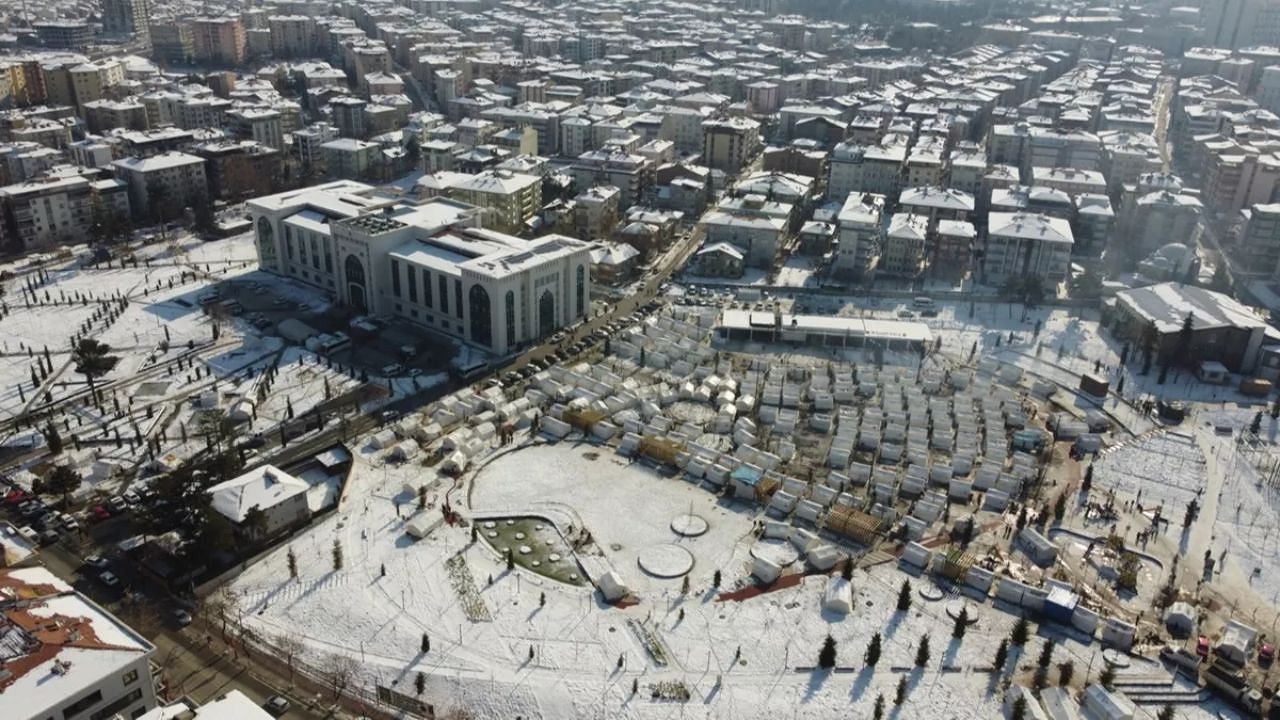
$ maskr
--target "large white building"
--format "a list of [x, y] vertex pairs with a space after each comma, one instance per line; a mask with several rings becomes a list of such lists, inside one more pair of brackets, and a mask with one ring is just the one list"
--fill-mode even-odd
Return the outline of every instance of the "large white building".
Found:
[[159, 155], [143, 158], [133, 157], [116, 160], [113, 165], [116, 176], [127, 184], [130, 207], [135, 214], [144, 217], [151, 213], [150, 200], [155, 191], [163, 193], [164, 202], [174, 208], [183, 208], [208, 199], [208, 192], [204, 158], [180, 152], [168, 152]]
[[436, 198], [414, 206], [379, 196], [371, 186], [349, 181], [336, 182], [260, 198], [247, 203], [255, 224], [259, 260], [263, 269], [292, 277], [325, 290], [339, 302], [360, 312], [399, 317], [502, 355], [586, 317], [590, 310], [589, 244], [557, 234], [526, 240], [478, 227], [478, 209], [464, 203]]
[[135, 718], [157, 706], [149, 659], [155, 648], [146, 639], [43, 567], [0, 570], [0, 716], [14, 720]]

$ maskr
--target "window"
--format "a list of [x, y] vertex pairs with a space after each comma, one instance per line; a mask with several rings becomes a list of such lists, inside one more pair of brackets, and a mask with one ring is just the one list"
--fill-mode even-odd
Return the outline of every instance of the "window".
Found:
[[294, 248], [292, 235], [290, 227], [286, 225], [285, 228], [285, 234], [287, 258], [291, 260], [294, 258]]
[[395, 260], [391, 260], [391, 265], [392, 285], [393, 295], [397, 297], [401, 297], [401, 285], [399, 267], [399, 262]]
[[334, 272], [331, 242], [327, 238], [323, 241], [324, 253], [324, 259], [325, 271], [331, 274]]
[[460, 279], [455, 281], [454, 287], [455, 291], [455, 311], [458, 318], [463, 318], [462, 295], [462, 284]]
[[64, 720], [69, 720], [102, 700], [102, 696], [101, 691], [95, 690], [94, 692], [67, 706], [62, 711], [62, 716]]
[[312, 263], [314, 269], [320, 269], [320, 257], [318, 244], [316, 239], [313, 235], [310, 240], [311, 247]]
[[584, 266], [579, 265], [576, 270], [576, 311], [578, 316], [585, 316], [585, 275]]
[[438, 279], [438, 288], [440, 304], [440, 311], [443, 313], [449, 313], [448, 284], [448, 280], [446, 276], [440, 275]]
[[89, 716], [91, 720], [106, 720], [115, 716], [121, 711], [140, 700], [142, 696], [142, 689], [134, 689], [133, 691], [96, 711]]
[[433, 299], [431, 280], [431, 276], [429, 271], [423, 268], [422, 273], [423, 301], [427, 308], [432, 308], [434, 304]]
[[516, 341], [515, 326], [515, 309], [514, 292], [509, 290], [505, 295], [504, 307], [506, 327], [506, 343], [509, 348], [514, 345]]
[[415, 303], [418, 301], [417, 294], [417, 275], [413, 270], [410, 265], [407, 269], [408, 293], [408, 300]]
[[483, 286], [475, 283], [469, 291], [470, 311], [470, 332], [472, 341], [487, 347], [492, 346], [491, 311], [489, 295]]

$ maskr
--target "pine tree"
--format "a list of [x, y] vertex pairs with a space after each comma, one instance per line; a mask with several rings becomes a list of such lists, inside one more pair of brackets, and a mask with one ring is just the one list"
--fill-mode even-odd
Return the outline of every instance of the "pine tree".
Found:
[[340, 540], [336, 539], [335, 538], [332, 549], [333, 570], [337, 571], [343, 569], [343, 550]]
[[428, 634], [424, 632], [421, 639], [421, 651], [424, 655], [430, 651], [430, 642]]
[[915, 666], [923, 668], [928, 664], [930, 658], [929, 635], [925, 633], [922, 637], [918, 646], [915, 658]]
[[994, 660], [994, 669], [997, 673], [1002, 672], [1007, 661], [1009, 644], [1007, 639], [1002, 639], [998, 647]]
[[54, 425], [51, 422], [44, 433], [49, 453], [54, 456], [60, 455], [63, 450], [64, 445], [61, 437]]
[[1065, 493], [1059, 495], [1054, 504], [1053, 513], [1055, 523], [1061, 523], [1061, 522], [1065, 515], [1066, 505], [1066, 497]]
[[530, 644], [529, 650], [528, 657], [531, 662], [534, 659], [535, 655], [534, 647]]
[[968, 625], [968, 620], [967, 607], [962, 607], [959, 613], [955, 618], [953, 623], [952, 636], [955, 639], [963, 639]]
[[1262, 416], [1262, 412], [1256, 412], [1250, 425], [1250, 434], [1257, 435], [1261, 432]]
[[897, 603], [896, 607], [899, 612], [904, 612], [909, 610], [912, 602], [911, 591], [911, 586], [909, 580], [904, 580], [900, 589], [897, 599]]
[[825, 639], [819, 654], [818, 663], [819, 668], [829, 669], [834, 667], [836, 663], [837, 651], [837, 644], [834, 638], [829, 634]]
[[690, 583], [688, 575], [685, 575], [682, 580], [681, 591], [682, 594], [688, 594], [690, 589]]
[[423, 511], [426, 507], [427, 501], [427, 489], [425, 485], [418, 487], [417, 499], [418, 509]]
[[1046, 669], [1050, 666], [1055, 645], [1054, 641], [1050, 638], [1043, 646], [1037, 662], [1038, 667], [1042, 669]]
[[874, 668], [878, 662], [881, 654], [881, 646], [882, 640], [880, 632], [877, 632], [873, 634], [864, 654], [864, 662], [866, 666]]
[[718, 588], [720, 587], [722, 579], [721, 571], [718, 568], [713, 575], [713, 587]]
[[1067, 660], [1058, 665], [1059, 675], [1059, 685], [1065, 687], [1069, 684], [1074, 674], [1074, 664], [1071, 660]]
[[884, 707], [885, 703], [883, 693], [877, 696], [873, 709], [873, 720], [883, 720], [884, 714]]
[[1092, 463], [1086, 467], [1081, 487], [1081, 491], [1088, 493], [1091, 489], [1093, 478], [1094, 467]]
[[296, 579], [298, 575], [297, 557], [291, 546], [287, 550], [287, 555], [286, 557], [289, 574], [291, 579]]
[[415, 689], [418, 695], [424, 694], [425, 686], [425, 675], [421, 672], [417, 672], [415, 679]]
[[1166, 704], [1160, 710], [1157, 715], [1157, 720], [1175, 720], [1175, 710], [1172, 705]]
[[633, 682], [631, 692], [632, 695], [636, 695], [638, 692], [638, 678], [633, 678]]
[[539, 599], [539, 608], [544, 607], [546, 603], [546, 596], [545, 592], [541, 592]]
[[906, 699], [907, 689], [907, 675], [901, 675], [896, 689], [895, 696], [893, 701], [895, 706], [901, 706]]
[[1010, 720], [1025, 720], [1027, 703], [1025, 695], [1020, 694], [1015, 700], [1010, 713]]
[[1111, 690], [1113, 686], [1115, 678], [1115, 670], [1109, 665], [1105, 666], [1099, 674], [1098, 683], [1108, 690]]
[[1029, 636], [1029, 624], [1025, 617], [1020, 617], [1012, 630], [1010, 638], [1011, 643], [1015, 645], [1021, 646], [1025, 644]]
[[509, 548], [506, 553], [506, 567], [508, 571], [514, 570], [515, 563], [514, 562], [514, 554]]
[[380, 577], [385, 577], [386, 575], [386, 569], [385, 564], [381, 564], [380, 567]]

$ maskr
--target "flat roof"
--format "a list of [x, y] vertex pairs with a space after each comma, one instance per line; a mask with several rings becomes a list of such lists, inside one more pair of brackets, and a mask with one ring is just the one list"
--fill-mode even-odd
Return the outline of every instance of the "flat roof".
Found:
[[[798, 331], [807, 333], [921, 342], [931, 342], [933, 337], [927, 324], [918, 322], [812, 315], [781, 314], [781, 330]], [[774, 313], [732, 309], [723, 311], [718, 327], [729, 329], [772, 329], [775, 325]]]
[[1219, 327], [1231, 327], [1248, 329], [1265, 328], [1267, 323], [1254, 311], [1227, 295], [1206, 289], [1173, 282], [1169, 282], [1123, 291], [1116, 294], [1117, 302], [1123, 304], [1142, 319], [1155, 322], [1157, 329], [1160, 333], [1179, 332], [1188, 313], [1193, 314], [1193, 329], [1198, 330]]

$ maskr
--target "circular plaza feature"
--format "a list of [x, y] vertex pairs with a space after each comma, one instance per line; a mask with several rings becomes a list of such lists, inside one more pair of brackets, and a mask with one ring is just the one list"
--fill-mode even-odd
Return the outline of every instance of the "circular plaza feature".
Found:
[[697, 515], [687, 513], [678, 516], [673, 519], [670, 524], [670, 529], [678, 535], [685, 537], [696, 537], [705, 534], [709, 528], [707, 521], [703, 518]]
[[652, 576], [662, 578], [674, 578], [683, 576], [690, 572], [694, 564], [694, 559], [691, 553], [683, 548], [673, 544], [662, 544], [645, 548], [639, 554], [637, 560], [639, 566], [643, 571]]

